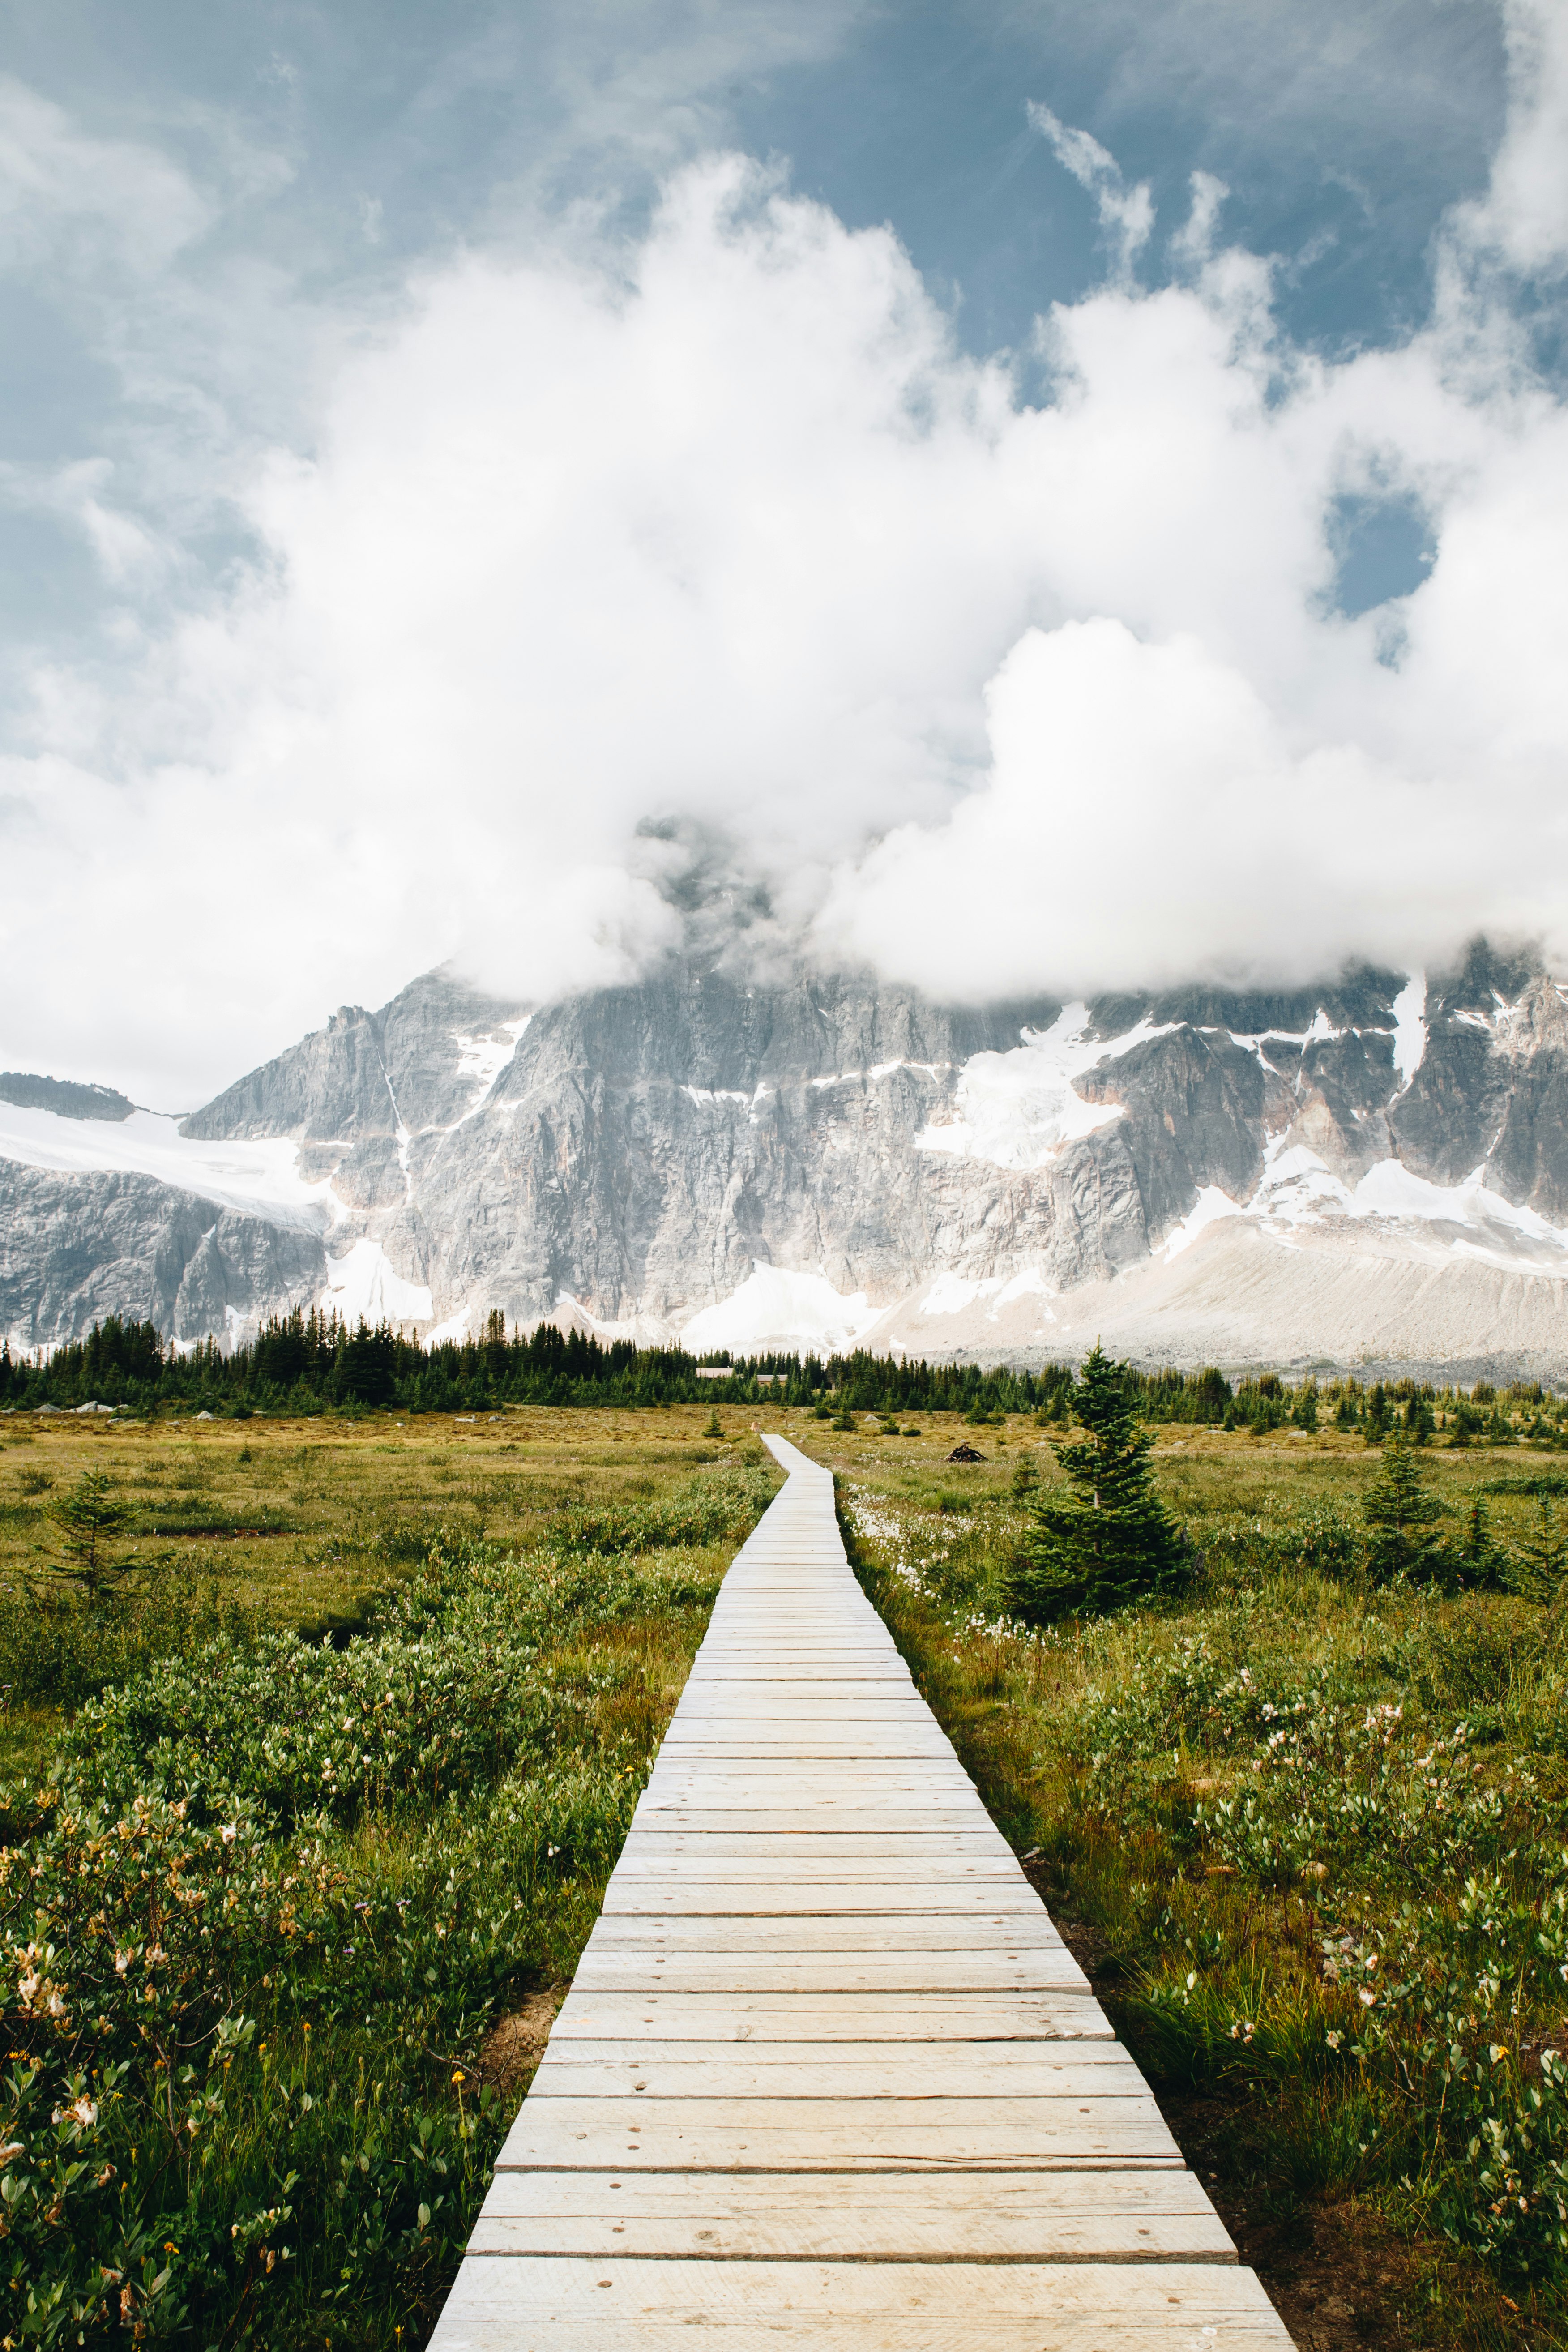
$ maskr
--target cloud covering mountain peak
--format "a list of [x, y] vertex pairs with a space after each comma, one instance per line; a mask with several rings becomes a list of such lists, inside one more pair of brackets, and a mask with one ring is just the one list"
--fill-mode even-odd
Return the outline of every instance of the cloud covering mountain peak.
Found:
[[[245, 465], [235, 489], [252, 547], [218, 600], [168, 622], [128, 606], [115, 660], [38, 668], [27, 742], [7, 758], [7, 957], [38, 982], [13, 1058], [109, 1070], [144, 1095], [190, 1094], [304, 1025], [322, 1001], [389, 992], [414, 969], [450, 957], [498, 994], [537, 1000], [634, 975], [684, 936], [675, 884], [701, 837], [784, 935], [952, 997], [1300, 977], [1357, 952], [1404, 967], [1439, 959], [1479, 926], [1568, 950], [1563, 579], [1568, 578], [1568, 412], [1532, 356], [1531, 324], [1561, 273], [1567, 224], [1552, 159], [1568, 37], [1554, 13], [1513, 0], [1515, 101], [1488, 197], [1453, 211], [1437, 254], [1431, 315], [1401, 341], [1333, 361], [1293, 348], [1276, 322], [1273, 263], [1226, 243], [1217, 184], [1202, 173], [1164, 275], [1139, 284], [1125, 220], [1109, 281], [1042, 318], [1033, 352], [973, 358], [889, 228], [852, 229], [754, 159], [715, 152], [671, 172], [647, 226], [631, 232], [563, 215], [520, 250], [471, 248], [418, 270], [397, 299], [338, 339], [308, 434]], [[1336, 520], [1345, 501], [1418, 511], [1432, 547], [1425, 579], [1352, 618], [1340, 598]], [[1131, 203], [1110, 158], [1043, 111], [1099, 192]]]

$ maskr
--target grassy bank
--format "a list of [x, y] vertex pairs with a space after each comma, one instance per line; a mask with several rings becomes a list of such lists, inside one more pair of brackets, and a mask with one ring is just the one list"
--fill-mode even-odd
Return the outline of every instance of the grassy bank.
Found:
[[[569, 1978], [729, 1557], [778, 1482], [737, 1415], [731, 1441], [702, 1438], [700, 1412], [551, 1412], [459, 1424], [218, 1424], [188, 1432], [8, 1427], [1, 1464], [0, 1670], [9, 1706], [0, 1897], [5, 1948], [4, 2334], [19, 2344], [417, 2346], [439, 2306], [561, 1984]], [[140, 1563], [97, 1609], [51, 1575], [51, 1505], [90, 1465], [134, 1514], [115, 1551]]]
[[[1055, 1473], [1038, 1432], [1017, 1422], [982, 1433], [928, 1422], [917, 1441], [810, 1427], [810, 1451], [837, 1470], [862, 1573], [932, 1704], [1152, 2082], [1186, 2151], [1303, 2344], [1560, 2345], [1568, 2340], [1568, 1630], [1560, 1609], [1491, 1591], [1447, 1597], [1368, 1588], [1361, 1568], [1359, 1500], [1377, 1459], [1340, 1435], [1166, 1435], [1155, 1458], [1161, 1486], [1188, 1525], [1204, 1568], [1180, 1602], [1031, 1634], [999, 1615], [1005, 1564], [1021, 1523], [1011, 1486], [1021, 1450]], [[1498, 1541], [1524, 1548], [1539, 1534], [1541, 1467], [1513, 1449], [1471, 1448], [1426, 1457], [1458, 1536], [1479, 1498]], [[962, 1433], [988, 1457], [966, 1469], [943, 1458]]]

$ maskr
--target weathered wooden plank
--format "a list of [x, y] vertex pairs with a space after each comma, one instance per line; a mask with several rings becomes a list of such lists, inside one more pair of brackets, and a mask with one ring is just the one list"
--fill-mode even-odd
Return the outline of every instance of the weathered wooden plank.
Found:
[[[779, 2352], [809, 2346], [811, 2352], [1289, 2352], [1289, 2341], [1273, 2316], [1194, 2331], [1191, 2322], [1172, 2312], [1158, 2327], [1145, 2317], [1119, 2315], [983, 2318], [972, 2326], [962, 2315], [830, 2315], [797, 2312], [793, 2305], [721, 2315], [637, 2315], [628, 2320], [614, 2313], [536, 2308], [531, 2280], [492, 2284], [486, 2274], [517, 2270], [518, 2265], [476, 2256], [472, 2281], [464, 2271], [431, 2345], [431, 2352], [691, 2352], [690, 2326], [702, 2326], [726, 2352]], [[608, 2279], [609, 2265], [591, 2264]]]
[[[1025, 1874], [1006, 1846], [973, 1838], [962, 1844], [957, 1837], [944, 1849], [935, 1843], [851, 1832], [833, 1841], [807, 1832], [795, 1837], [712, 1833], [705, 1850], [678, 1831], [646, 1833], [638, 1827], [629, 1835], [611, 1880], [677, 1886], [727, 1881], [767, 1880], [783, 1873], [800, 1885], [918, 1882], [943, 1885], [1028, 1887]], [[842, 1844], [844, 1852], [831, 1852], [832, 1843]]]
[[874, 1991], [919, 1992], [940, 1989], [948, 1992], [1086, 1990], [1087, 1980], [1068, 1954], [1045, 1951], [1019, 1959], [934, 1953], [711, 1956], [626, 1952], [599, 1948], [586, 1952], [574, 1980], [587, 1990], [637, 1989], [745, 1993]]
[[1131, 2173], [973, 2174], [626, 2174], [607, 2188], [604, 2174], [507, 2170], [497, 2175], [470, 2242], [473, 2252], [512, 2256], [534, 2253], [685, 2256], [705, 2260], [788, 2258], [865, 2261], [1236, 2263], [1235, 2247], [1205, 2195], [1187, 2173], [1151, 2168]]
[[784, 1836], [808, 1826], [817, 1835], [848, 1832], [895, 1840], [944, 1824], [955, 1834], [981, 1834], [969, 1811], [956, 1806], [917, 1808], [913, 1797], [901, 1799], [896, 1804], [856, 1807], [847, 1797], [836, 1801], [826, 1796], [808, 1801], [798, 1793], [770, 1808], [756, 1791], [740, 1792], [724, 1801], [709, 1803], [706, 1792], [649, 1790], [639, 1802], [632, 1823], [636, 1830], [650, 1835], [672, 1832], [699, 1833], [706, 1827], [723, 1834], [740, 1834], [759, 1825]]
[[638, 1802], [632, 1826], [645, 1832], [694, 1828], [687, 1815], [702, 1815], [725, 1832], [738, 1835], [759, 1820], [815, 1828], [820, 1835], [848, 1829], [890, 1840], [924, 1830], [981, 1836], [981, 1823], [966, 1798], [932, 1791], [927, 1801], [918, 1788], [904, 1787], [875, 1794], [868, 1791], [858, 1807], [843, 1784], [848, 1774], [839, 1774], [835, 1788], [790, 1782], [771, 1788], [756, 1780], [728, 1786], [650, 1783]]
[[931, 1713], [911, 1685], [878, 1688], [858, 1682], [829, 1686], [815, 1678], [805, 1681], [759, 1683], [754, 1681], [688, 1684], [679, 1710], [682, 1722], [724, 1716], [795, 1722], [817, 1719], [825, 1715], [861, 1717], [931, 1727]]
[[1049, 1919], [1037, 1913], [996, 1916], [989, 1908], [976, 1912], [816, 1912], [696, 1914], [602, 1913], [590, 1939], [591, 1949], [706, 1954], [808, 1952], [971, 1952], [991, 1958], [1025, 1958], [1037, 1952], [1056, 1953], [1064, 1948]]
[[862, 1696], [838, 1701], [826, 1694], [810, 1701], [794, 1697], [768, 1700], [747, 1694], [732, 1699], [721, 1689], [679, 1711], [670, 1731], [707, 1732], [734, 1726], [767, 1730], [774, 1738], [795, 1729], [868, 1727], [927, 1743], [946, 1738], [928, 1717], [922, 1724], [915, 1705], [900, 1696], [879, 1702]]
[[[723, 1759], [662, 1751], [648, 1785], [664, 1789], [678, 1787], [715, 1793], [723, 1802], [734, 1789], [772, 1790], [773, 1805], [785, 1801], [790, 1793], [807, 1790], [829, 1799], [851, 1794], [838, 1762], [795, 1750], [782, 1750], [752, 1759]], [[960, 1803], [979, 1822], [984, 1814], [972, 1783], [952, 1758], [936, 1752], [921, 1757], [865, 1759], [857, 1770], [856, 1782], [870, 1803], [896, 1795], [948, 1808]]]
[[739, 2043], [700, 2053], [633, 2040], [625, 2044], [560, 2042], [548, 2050], [534, 2080], [531, 2096], [689, 2098], [888, 2098], [934, 2101], [966, 2097], [1021, 2099], [1142, 2095], [1145, 2086], [1132, 2060], [1116, 2044], [1031, 2044], [1023, 2052], [1011, 2045], [847, 2044], [763, 2045]]
[[634, 1872], [705, 1876], [721, 1865], [725, 1874], [771, 1871], [785, 1862], [796, 1870], [830, 1873], [864, 1871], [870, 1861], [896, 1864], [901, 1872], [941, 1872], [965, 1876], [1022, 1875], [1017, 1859], [995, 1831], [908, 1832], [895, 1834], [853, 1831], [825, 1833], [803, 1829], [791, 1833], [750, 1831], [686, 1833], [662, 1826], [651, 1835], [638, 1824], [629, 1832], [613, 1876]]
[[[525, 2296], [530, 2326], [557, 2319], [676, 2326], [747, 2324], [773, 2313], [806, 2326], [849, 2321], [902, 2321], [961, 2331], [903, 2340], [963, 2347], [999, 2323], [1025, 2323], [1036, 2331], [1027, 2340], [1035, 2347], [1094, 2344], [1096, 2329], [1124, 2343], [1142, 2330], [1157, 2341], [1235, 2343], [1238, 2329], [1289, 2352], [1289, 2339], [1250, 2272], [1224, 2263], [1114, 2264], [1099, 2271], [1078, 2263], [869, 2263], [660, 2261], [524, 2257], [478, 2262], [476, 2313], [505, 2297]], [[879, 2338], [845, 2336], [847, 2343], [879, 2343]], [[1066, 2336], [1066, 2326], [1090, 2331]]]
[[1213, 2212], [1202, 2185], [1184, 2168], [1141, 2167], [1121, 2173], [1100, 2167], [1085, 2172], [1056, 2171], [1045, 2175], [942, 2173], [909, 2178], [887, 2171], [847, 2179], [843, 2175], [624, 2171], [615, 2167], [601, 2181], [584, 2170], [512, 2169], [498, 2176], [488, 2200], [498, 2212], [520, 2215], [606, 2210], [617, 2220], [626, 2209], [654, 2213], [741, 2216], [754, 2212], [816, 2214], [825, 2205], [861, 2215], [887, 2214], [900, 2228], [918, 2213], [963, 2217], [991, 2211], [1012, 2228], [1034, 2217], [1121, 2215], [1137, 2222], [1152, 2216], [1192, 2220]]
[[973, 1788], [956, 1768], [939, 1757], [925, 1762], [868, 1759], [858, 1767], [852, 1788], [839, 1762], [789, 1756], [754, 1760], [687, 1758], [663, 1759], [651, 1776], [644, 1800], [700, 1797], [706, 1805], [763, 1801], [775, 1806], [805, 1800], [848, 1804], [858, 1795], [868, 1814], [889, 1805], [910, 1811], [921, 1805], [934, 1813], [962, 1812], [978, 1820], [983, 1812]]
[[[487, 2273], [504, 2273], [519, 2265], [475, 2257], [473, 2280], [461, 2274], [430, 2352], [691, 2352], [690, 2326], [701, 2326], [730, 2352], [779, 2352], [809, 2346], [811, 2352], [1289, 2352], [1289, 2338], [1266, 2318], [1195, 2330], [1175, 2312], [1158, 2326], [1141, 2315], [986, 2317], [971, 2326], [962, 2315], [830, 2315], [797, 2312], [792, 2305], [732, 2315], [668, 2317], [641, 2314], [628, 2320], [616, 2314], [535, 2308], [531, 2281], [490, 2284]], [[590, 2265], [607, 2276], [610, 2267], [599, 2261]]]
[[927, 1761], [946, 1762], [952, 1750], [941, 1733], [917, 1733], [898, 1729], [884, 1730], [869, 1723], [851, 1722], [840, 1725], [821, 1721], [795, 1726], [746, 1725], [738, 1721], [731, 1726], [671, 1724], [663, 1752], [670, 1763], [688, 1763], [698, 1758], [722, 1761], [774, 1757], [808, 1761], [815, 1758], [844, 1758], [921, 1766]]
[[835, 2170], [953, 2168], [1041, 2171], [1058, 2166], [1181, 2165], [1180, 2154], [1150, 2094], [1134, 2097], [1015, 2100], [670, 2100], [529, 2096], [497, 2160], [498, 2168], [539, 2166], [605, 2169], [629, 2164], [661, 2170]]
[[961, 1874], [942, 1868], [924, 1883], [919, 1871], [897, 1871], [885, 1861], [861, 1861], [859, 1871], [779, 1862], [771, 1877], [763, 1870], [736, 1870], [735, 1876], [667, 1877], [634, 1869], [611, 1880], [605, 1913], [634, 1911], [654, 1916], [684, 1913], [691, 1916], [710, 1909], [753, 1914], [800, 1909], [816, 1914], [857, 1911], [911, 1913], [921, 1910], [1039, 1919], [1039, 1899], [1020, 1873]]
[[882, 1916], [948, 1914], [963, 1918], [1015, 1916], [1035, 1922], [1038, 1903], [1024, 1882], [1014, 1885], [1000, 1879], [977, 1885], [971, 1880], [939, 1881], [927, 1887], [912, 1882], [868, 1882], [842, 1876], [799, 1877], [792, 1871], [787, 1884], [771, 1884], [762, 1875], [704, 1883], [687, 1880], [668, 1886], [655, 1879], [631, 1875], [611, 1885], [602, 1916], [660, 1920], [741, 1915], [750, 1916], [796, 1915], [825, 1917], [863, 1914]]
[[672, 1835], [647, 1837], [634, 1832], [609, 1882], [672, 1888], [729, 1884], [766, 1883], [786, 1874], [790, 1884], [805, 1886], [842, 1885], [912, 1885], [978, 1891], [986, 1887], [1034, 1894], [1024, 1874], [1005, 1846], [986, 1847], [976, 1840], [964, 1851], [900, 1853], [892, 1839], [865, 1839], [866, 1851], [839, 1853], [807, 1849], [786, 1839], [714, 1838], [709, 1852], [685, 1850]]
[[658, 2042], [912, 2042], [934, 2052], [948, 2042], [1028, 2043], [1091, 2035], [1110, 2038], [1111, 2030], [1098, 2002], [1085, 1990], [1019, 1993], [782, 1993], [739, 1995], [702, 1992], [589, 1990], [574, 1984], [553, 2023], [551, 2046], [568, 2039], [631, 2038], [643, 2047]]

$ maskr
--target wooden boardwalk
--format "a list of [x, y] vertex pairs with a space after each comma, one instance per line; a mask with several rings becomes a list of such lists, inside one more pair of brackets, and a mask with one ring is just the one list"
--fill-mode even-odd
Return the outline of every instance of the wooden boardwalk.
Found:
[[791, 1477], [732, 1564], [542, 2063], [502, 2153], [432, 2352], [663, 2352], [723, 2335], [725, 2352], [1289, 2352], [1289, 2338], [1182, 2158], [1152, 2098], [849, 1570], [836, 1525], [831, 1476], [783, 1440], [768, 1440]]

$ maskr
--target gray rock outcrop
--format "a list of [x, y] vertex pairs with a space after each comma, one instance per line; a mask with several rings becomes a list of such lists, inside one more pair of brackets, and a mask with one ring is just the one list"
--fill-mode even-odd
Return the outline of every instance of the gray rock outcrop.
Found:
[[257, 1214], [226, 1210], [144, 1175], [109, 1171], [68, 1174], [29, 1168], [0, 1157], [0, 1329], [23, 1347], [77, 1338], [110, 1315], [153, 1322], [167, 1335], [186, 1341], [251, 1326], [265, 1313], [317, 1295], [323, 1276], [320, 1237]]

